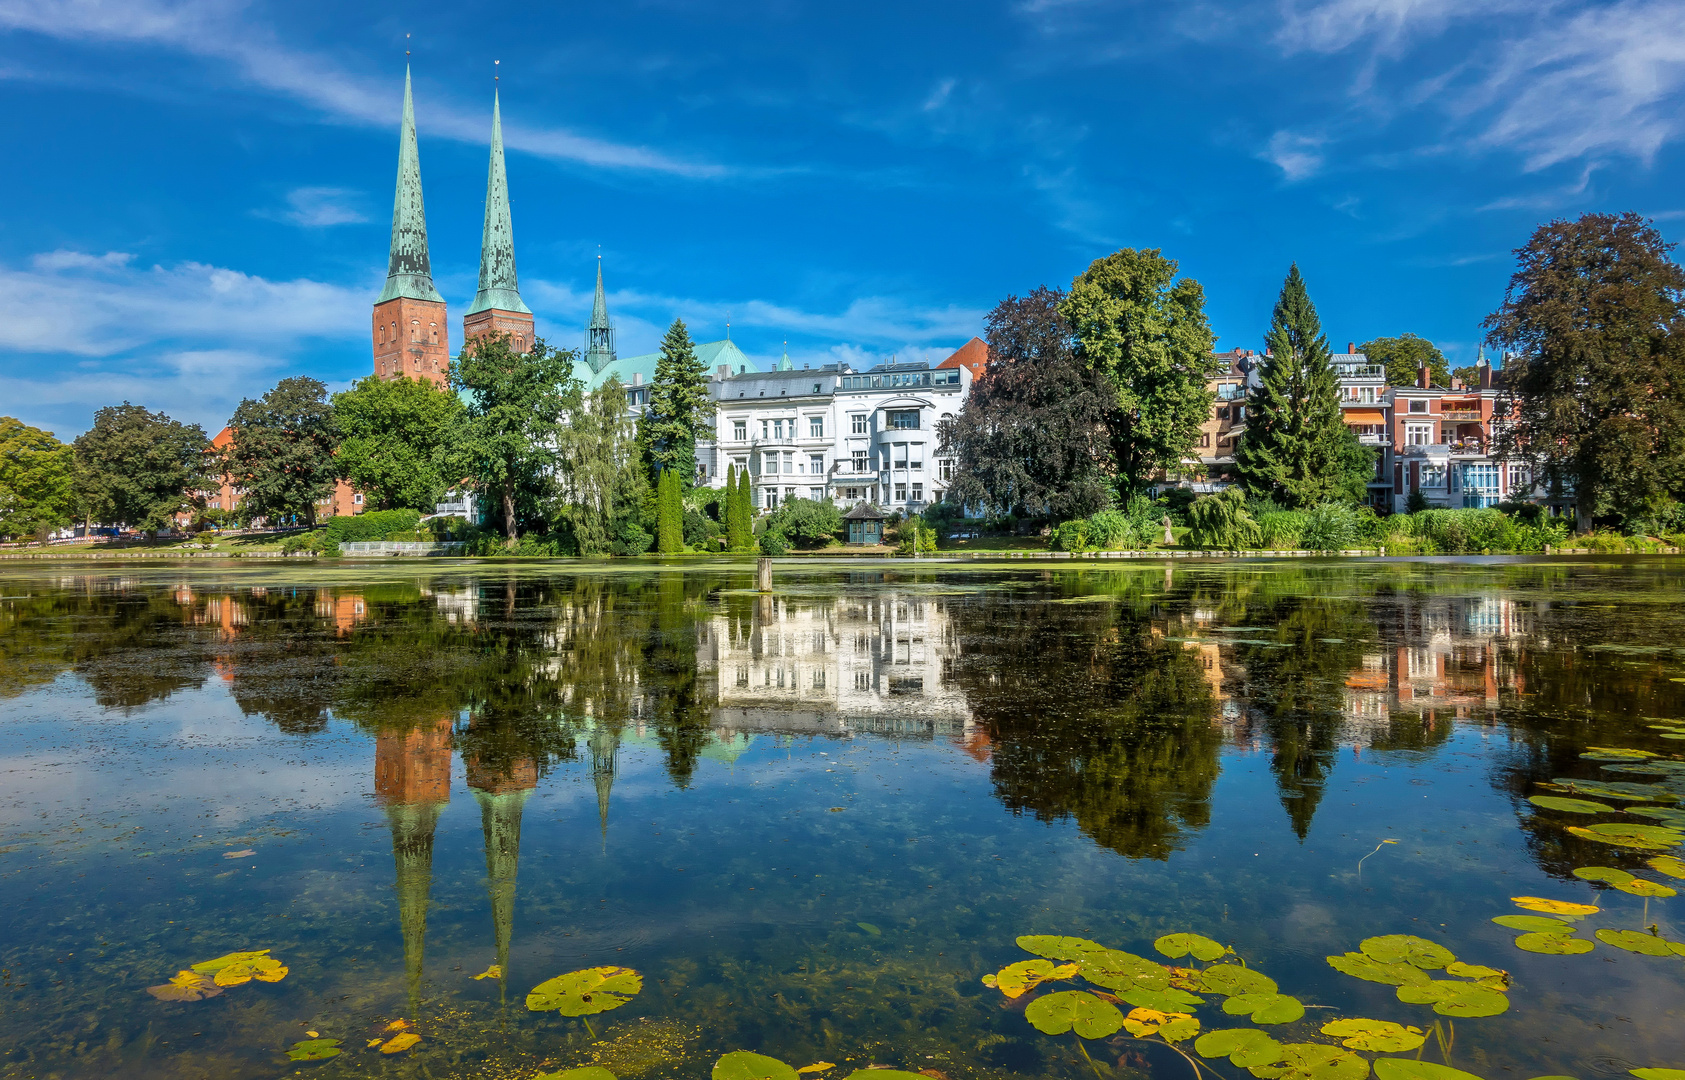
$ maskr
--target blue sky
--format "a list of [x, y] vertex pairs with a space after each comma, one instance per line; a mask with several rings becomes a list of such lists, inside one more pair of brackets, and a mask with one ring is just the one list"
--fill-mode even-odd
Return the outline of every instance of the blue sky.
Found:
[[1516, 248], [1539, 221], [1594, 210], [1638, 210], [1680, 235], [1685, 26], [1678, 0], [1241, 0], [1232, 3], [1071, 1], [803, 4], [792, 0], [515, 5], [119, 0], [0, 0], [0, 411], [73, 438], [99, 406], [127, 399], [217, 429], [238, 401], [298, 373], [341, 387], [371, 370], [367, 312], [384, 279], [407, 32], [436, 281], [450, 304], [453, 346], [476, 283], [494, 59], [499, 67], [522, 292], [553, 344], [579, 345], [600, 245], [623, 355], [651, 350], [675, 315], [702, 341], [731, 335], [752, 357], [774, 360], [786, 339], [797, 364], [943, 355], [977, 332], [994, 302], [1042, 283], [1066, 284], [1093, 259], [1123, 246], [1161, 248], [1204, 285], [1220, 347], [1258, 346], [1286, 266], [1297, 259], [1335, 344], [1409, 330], [1435, 339], [1456, 362], [1472, 361], [1479, 319], [1499, 303]]

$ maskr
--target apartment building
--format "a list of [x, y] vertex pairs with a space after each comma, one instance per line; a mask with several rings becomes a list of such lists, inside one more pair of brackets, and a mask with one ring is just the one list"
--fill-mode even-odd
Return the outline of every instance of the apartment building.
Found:
[[1225, 363], [1224, 371], [1206, 385], [1216, 397], [1207, 420], [1202, 424], [1196, 448], [1202, 478], [1194, 482], [1195, 490], [1210, 491], [1226, 486], [1231, 479], [1235, 448], [1244, 429], [1246, 396], [1249, 379], [1264, 357], [1248, 349], [1237, 349], [1214, 355]]
[[866, 501], [893, 512], [916, 513], [941, 500], [956, 466], [939, 441], [938, 424], [959, 412], [974, 377], [971, 368], [961, 364], [933, 367], [927, 362], [891, 362], [861, 372], [844, 363], [769, 372], [718, 370], [709, 387], [715, 403], [714, 438], [697, 441], [699, 483], [720, 488], [731, 468], [750, 473], [755, 508], [769, 511], [790, 498], [830, 500], [846, 507]]
[[1331, 355], [1331, 363], [1338, 382], [1342, 421], [1358, 435], [1359, 442], [1376, 452], [1375, 473], [1369, 480], [1367, 503], [1381, 511], [1392, 506], [1392, 473], [1388, 466], [1391, 439], [1388, 422], [1388, 388], [1385, 367], [1371, 362], [1366, 355], [1358, 351], [1354, 343], [1348, 343], [1347, 351]]
[[1505, 461], [1493, 455], [1492, 437], [1502, 375], [1481, 358], [1476, 386], [1466, 386], [1454, 379], [1450, 388], [1433, 385], [1426, 369], [1420, 369], [1416, 386], [1390, 388], [1389, 397], [1393, 509], [1405, 511], [1412, 495], [1420, 493], [1430, 507], [1480, 508], [1513, 499], [1530, 499], [1537, 494], [1526, 463]]

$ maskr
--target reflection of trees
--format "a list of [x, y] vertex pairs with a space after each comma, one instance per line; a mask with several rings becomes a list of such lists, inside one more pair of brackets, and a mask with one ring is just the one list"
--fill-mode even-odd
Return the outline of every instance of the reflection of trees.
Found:
[[1069, 816], [1096, 842], [1130, 857], [1165, 858], [1179, 846], [1186, 830], [1203, 827], [1209, 821], [1209, 798], [1217, 775], [1221, 731], [1212, 724], [1214, 701], [1198, 652], [1154, 635], [1144, 602], [1128, 600], [1146, 584], [1142, 575], [1119, 575], [1112, 582], [1104, 575], [1085, 575], [1082, 587], [1118, 588], [1124, 595], [1111, 602], [1064, 604], [1022, 596], [1011, 600], [988, 597], [956, 602], [949, 609], [955, 624], [967, 628], [955, 675], [992, 744], [992, 770], [996, 795], [1013, 811], [1027, 810], [1046, 820]]
[[70, 588], [0, 601], [0, 696], [9, 696], [51, 681], [67, 669], [75, 671], [88, 684], [100, 706], [110, 709], [135, 709], [202, 684], [211, 670], [203, 636], [189, 633], [181, 606], [168, 593], [97, 579], [81, 579]]

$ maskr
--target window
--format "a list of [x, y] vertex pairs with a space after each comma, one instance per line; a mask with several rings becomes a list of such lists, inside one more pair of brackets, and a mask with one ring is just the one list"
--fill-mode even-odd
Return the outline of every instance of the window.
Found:
[[811, 385], [813, 386], [812, 393], [816, 395], [822, 393], [822, 384], [817, 382]]
[[815, 501], [822, 501], [825, 497], [825, 489], [822, 487], [811, 487], [809, 490], [809, 498]]
[[353, 501], [354, 505], [362, 505], [364, 501], [364, 497], [362, 493], [355, 493], [353, 496]]
[[855, 450], [852, 454], [852, 461], [853, 471], [857, 474], [864, 474], [869, 471], [868, 454], [866, 450]]
[[794, 487], [786, 487], [784, 490], [784, 497], [786, 500], [796, 498], [797, 496], [797, 489]]
[[823, 454], [814, 454], [809, 456], [808, 462], [809, 466], [809, 473], [812, 475], [822, 475], [825, 470]]
[[845, 500], [859, 501], [863, 499], [863, 488], [857, 487], [848, 487], [843, 489], [843, 496]]
[[746, 458], [741, 458], [737, 459], [733, 459], [733, 464], [735, 465], [737, 473], [740, 475], [746, 471], [748, 466], [748, 462]]
[[784, 419], [775, 419], [773, 422], [773, 438], [781, 440], [784, 438]]
[[1425, 413], [1429, 412], [1429, 401], [1413, 399], [1408, 402], [1408, 413]]
[[769, 487], [764, 490], [764, 507], [769, 510], [776, 508], [778, 504], [778, 489], [775, 487]]
[[790, 452], [783, 453], [783, 473], [790, 474], [794, 473], [794, 455]]
[[811, 416], [809, 419], [809, 436], [816, 438], [823, 437], [824, 433], [824, 418], [821, 416]]
[[864, 414], [851, 414], [851, 433], [857, 435], [863, 435], [867, 434], [867, 416]]
[[1216, 418], [1220, 420], [1226, 420], [1230, 418], [1230, 410], [1228, 406], [1220, 406], [1216, 408]]
[[762, 470], [763, 474], [778, 474], [778, 469], [779, 455], [775, 452], [768, 452], [763, 455], [763, 465]]
[[761, 422], [761, 436], [763, 440], [769, 437], [769, 421], [764, 419]]
[[1209, 433], [1201, 433], [1198, 445], [1202, 448], [1208, 448], [1210, 445], [1210, 439], [1211, 437]]
[[912, 484], [912, 499], [915, 501], [922, 501], [923, 497], [923, 485], [918, 483]]
[[1531, 486], [1529, 477], [1528, 468], [1525, 464], [1513, 463], [1508, 466], [1508, 488], [1511, 493], [1523, 493], [1529, 490]]
[[1415, 446], [1423, 446], [1432, 444], [1433, 425], [1429, 423], [1406, 423], [1406, 445]]
[[[910, 463], [910, 467], [912, 471], [922, 471], [923, 467], [923, 463], [922, 458], [913, 458]], [[918, 453], [922, 454], [922, 447], [914, 447], [913, 450]]]
[[894, 468], [900, 470], [906, 470], [908, 466], [907, 458], [908, 444], [902, 443], [898, 443], [893, 446], [894, 455], [893, 464]]
[[894, 500], [900, 502], [905, 502], [907, 498], [907, 484], [896, 484], [894, 487]]
[[938, 461], [938, 476], [940, 481], [947, 482], [953, 480], [954, 470], [954, 461], [951, 459], [942, 459]]
[[898, 410], [887, 412], [887, 419], [888, 425], [891, 429], [904, 430], [917, 430], [919, 426], [919, 410]]
[[743, 420], [738, 420], [733, 422], [733, 439], [739, 441], [743, 441], [747, 439], [747, 421]]

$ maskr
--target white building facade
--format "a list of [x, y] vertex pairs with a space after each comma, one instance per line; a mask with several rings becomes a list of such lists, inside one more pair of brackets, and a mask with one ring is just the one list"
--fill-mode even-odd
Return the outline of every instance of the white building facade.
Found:
[[732, 466], [750, 475], [755, 509], [767, 511], [792, 498], [828, 500], [846, 508], [865, 501], [890, 512], [917, 514], [942, 499], [955, 470], [955, 460], [940, 443], [939, 424], [960, 411], [974, 375], [964, 366], [932, 368], [928, 363], [887, 363], [862, 372], [845, 365], [717, 375], [709, 386], [715, 402], [714, 439], [697, 443], [700, 481], [721, 488]]

